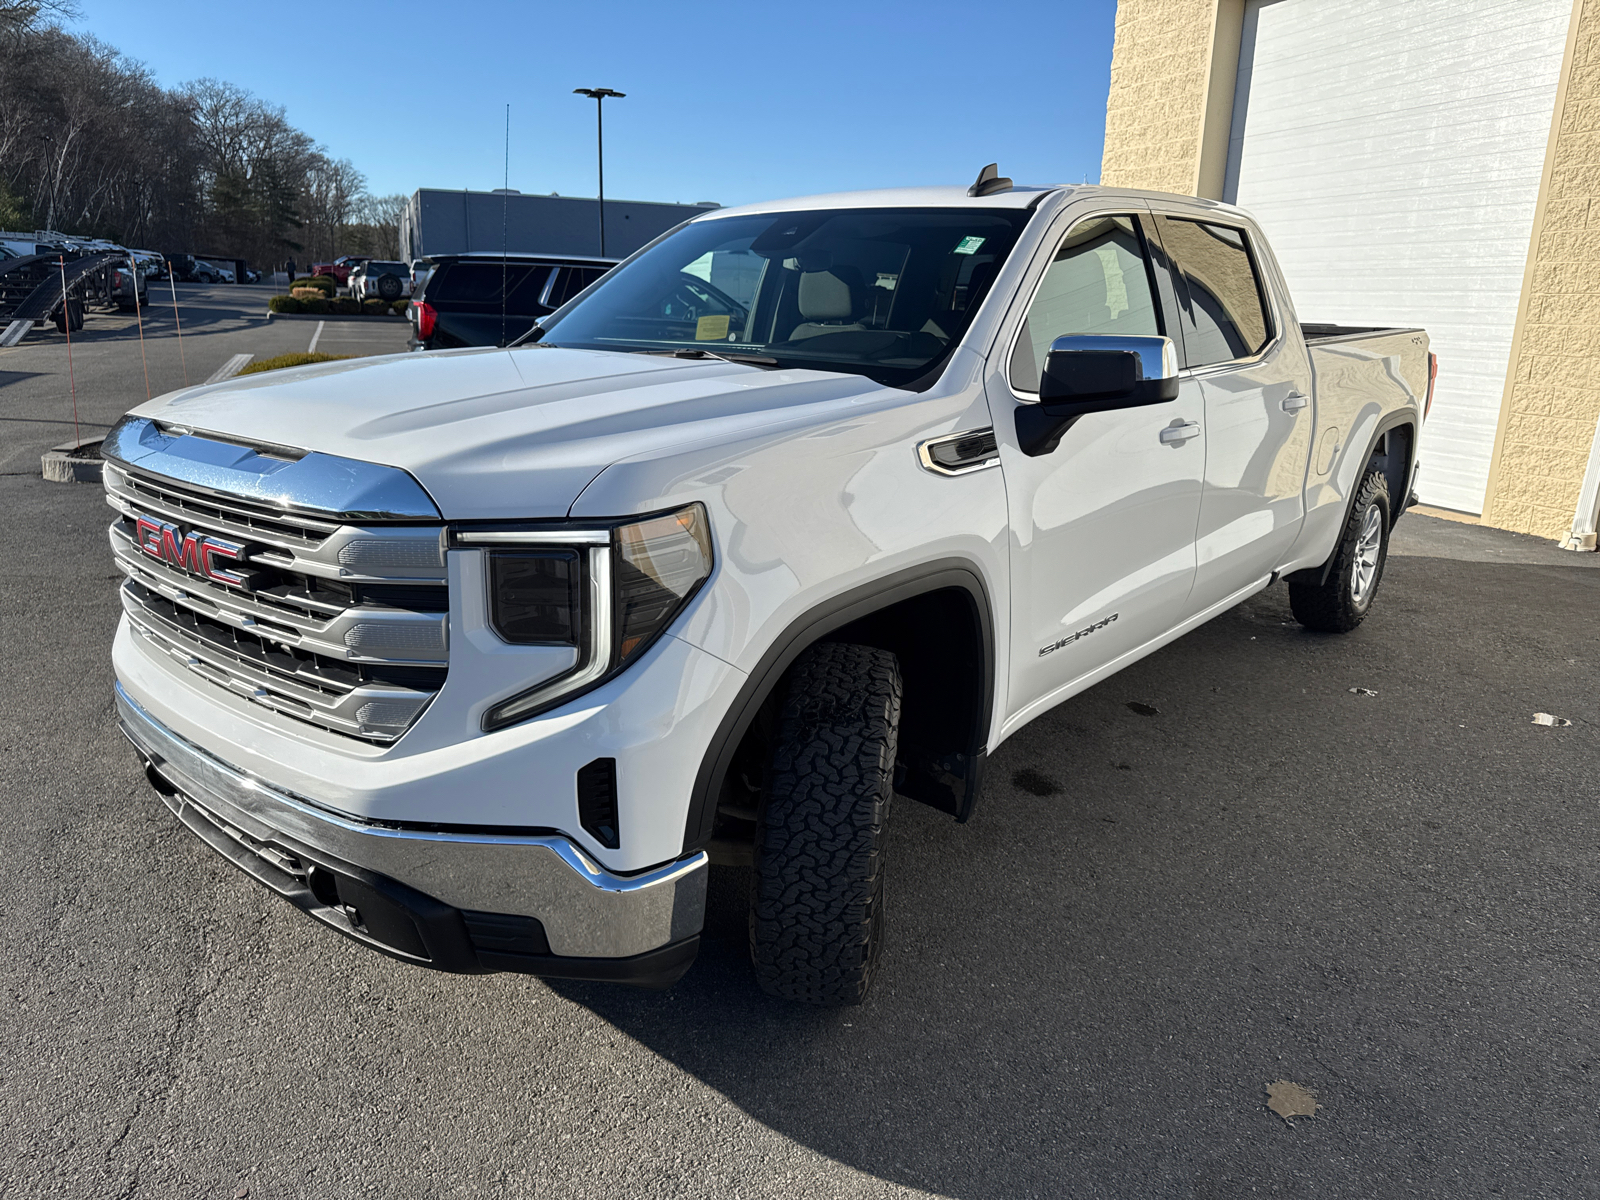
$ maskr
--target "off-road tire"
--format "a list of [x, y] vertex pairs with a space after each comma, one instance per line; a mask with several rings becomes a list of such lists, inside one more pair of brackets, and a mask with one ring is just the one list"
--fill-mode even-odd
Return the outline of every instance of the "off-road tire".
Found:
[[401, 280], [391, 272], [378, 278], [376, 288], [378, 297], [390, 303], [400, 298], [403, 288]]
[[770, 995], [821, 1006], [855, 1005], [865, 1000], [876, 970], [883, 934], [883, 879], [886, 827], [892, 793], [902, 694], [900, 670], [894, 654], [872, 647], [825, 642], [807, 650], [792, 669], [764, 788], [756, 839], [750, 923], [750, 953], [758, 983]]
[[[1386, 476], [1381, 470], [1371, 469], [1362, 482], [1336, 550], [1333, 565], [1323, 583], [1289, 582], [1289, 596], [1293, 616], [1306, 628], [1321, 632], [1344, 633], [1354, 630], [1368, 615], [1382, 579], [1388, 551], [1392, 509]], [[1357, 572], [1364, 568], [1364, 531], [1370, 540], [1374, 510], [1376, 514], [1376, 562], [1365, 564], [1369, 576], [1364, 587], [1357, 587]]]

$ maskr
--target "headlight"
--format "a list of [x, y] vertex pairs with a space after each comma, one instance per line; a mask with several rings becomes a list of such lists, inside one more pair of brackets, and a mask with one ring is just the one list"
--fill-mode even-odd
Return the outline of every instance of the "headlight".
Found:
[[579, 553], [568, 549], [493, 550], [490, 555], [490, 623], [502, 639], [512, 644], [556, 644], [579, 645], [582, 621]]
[[697, 503], [676, 512], [617, 529], [615, 545], [616, 639], [619, 662], [626, 663], [666, 628], [710, 572], [712, 555], [704, 506]]
[[[491, 626], [504, 641], [515, 644], [572, 645], [580, 651], [575, 666], [556, 679], [546, 681], [491, 708], [483, 720], [488, 731], [538, 714], [612, 677], [638, 658], [667, 628], [710, 575], [713, 561], [708, 520], [703, 504], [695, 503], [677, 511], [608, 530], [535, 532], [475, 531], [457, 534], [459, 544], [489, 546], [488, 603]], [[539, 545], [543, 539], [568, 545]]]

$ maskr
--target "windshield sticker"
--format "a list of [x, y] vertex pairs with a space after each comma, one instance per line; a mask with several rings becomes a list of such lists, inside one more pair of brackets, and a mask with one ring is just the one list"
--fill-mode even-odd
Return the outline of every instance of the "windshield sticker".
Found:
[[727, 314], [701, 317], [696, 321], [696, 341], [717, 340], [723, 340], [728, 338], [730, 319]]
[[974, 254], [985, 243], [986, 237], [967, 236], [962, 238], [952, 253], [967, 255]]

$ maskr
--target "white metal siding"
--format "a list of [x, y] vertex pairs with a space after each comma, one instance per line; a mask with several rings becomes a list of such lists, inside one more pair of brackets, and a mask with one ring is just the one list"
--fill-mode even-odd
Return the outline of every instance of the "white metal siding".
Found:
[[1424, 325], [1441, 362], [1434, 411], [1422, 439], [1420, 494], [1429, 503], [1475, 513], [1481, 512], [1572, 0], [1253, 0], [1247, 5], [1225, 196], [1255, 213], [1283, 265], [1302, 322]]

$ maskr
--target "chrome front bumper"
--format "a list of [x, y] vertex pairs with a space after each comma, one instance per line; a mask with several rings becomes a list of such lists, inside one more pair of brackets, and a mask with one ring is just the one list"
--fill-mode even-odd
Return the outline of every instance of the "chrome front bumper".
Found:
[[[115, 692], [122, 730], [170, 790], [165, 801], [189, 826], [246, 871], [284, 894], [301, 861], [351, 868], [465, 914], [483, 969], [525, 970], [537, 974], [628, 980], [627, 971], [585, 971], [575, 964], [534, 959], [525, 967], [503, 954], [484, 955], [473, 918], [535, 918], [548, 942], [548, 960], [631, 960], [678, 944], [686, 949], [685, 969], [703, 923], [708, 859], [702, 851], [638, 875], [619, 876], [606, 871], [560, 834], [521, 835], [421, 830], [360, 822], [331, 812], [231, 766], [162, 725], [118, 684]], [[356, 926], [342, 931], [391, 954], [397, 949]], [[336, 928], [344, 916], [334, 904], [325, 912], [303, 902], [300, 906]], [[473, 967], [434, 963], [457, 971]]]

